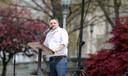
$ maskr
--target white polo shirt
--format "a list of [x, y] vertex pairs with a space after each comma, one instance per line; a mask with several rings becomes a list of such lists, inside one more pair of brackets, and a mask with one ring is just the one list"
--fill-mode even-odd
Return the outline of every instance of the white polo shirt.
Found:
[[62, 28], [58, 27], [54, 30], [50, 30], [50, 31], [46, 36], [44, 43], [45, 46], [54, 51], [60, 44], [64, 44], [65, 46], [63, 49], [55, 52], [54, 55], [49, 55], [52, 56], [59, 56], [63, 55], [67, 56], [68, 52], [67, 45], [68, 47], [68, 34], [66, 30]]

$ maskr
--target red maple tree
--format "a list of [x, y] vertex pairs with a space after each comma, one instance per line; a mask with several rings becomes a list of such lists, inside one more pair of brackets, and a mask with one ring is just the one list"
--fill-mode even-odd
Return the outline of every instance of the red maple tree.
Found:
[[7, 65], [12, 58], [14, 54], [18, 53], [16, 52], [21, 52], [22, 50], [23, 45], [25, 45], [29, 42], [34, 41], [43, 41], [44, 37], [42, 33], [48, 28], [46, 24], [42, 23], [41, 21], [33, 20], [29, 20], [21, 18], [19, 17], [22, 17], [28, 14], [29, 13], [25, 13], [25, 10], [21, 8], [20, 9], [15, 7], [7, 7], [5, 8], [0, 8], [0, 51], [2, 54], [1, 53], [0, 57], [2, 60], [3, 68], [1, 76], [6, 76], [6, 69]]
[[[95, 54], [90, 54], [90, 58], [87, 59], [82, 62], [84, 66], [84, 69], [87, 74], [87, 76], [123, 76], [124, 72], [128, 69], [128, 18], [126, 17], [122, 17], [124, 18], [116, 18], [115, 21], [116, 26], [115, 27], [112, 31], [113, 36], [114, 35], [108, 42], [112, 43], [115, 46], [111, 49], [103, 49], [99, 51]], [[120, 22], [123, 20], [125, 20], [125, 22]]]

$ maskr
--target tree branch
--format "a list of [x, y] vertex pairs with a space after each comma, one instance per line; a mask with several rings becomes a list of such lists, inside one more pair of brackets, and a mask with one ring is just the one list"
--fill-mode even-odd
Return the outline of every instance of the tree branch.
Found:
[[102, 4], [101, 0], [97, 0], [98, 3], [102, 11], [103, 11], [106, 18], [109, 23], [110, 23], [113, 29], [115, 27], [115, 25], [112, 21], [110, 17], [109, 17], [107, 12], [104, 7], [103, 2]]

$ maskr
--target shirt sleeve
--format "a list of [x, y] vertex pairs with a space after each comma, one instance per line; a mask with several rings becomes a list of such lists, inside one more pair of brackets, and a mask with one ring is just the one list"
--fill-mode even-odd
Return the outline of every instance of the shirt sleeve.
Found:
[[61, 43], [59, 44], [64, 44], [66, 47], [68, 44], [68, 34], [66, 30], [64, 28], [63, 31], [61, 33]]

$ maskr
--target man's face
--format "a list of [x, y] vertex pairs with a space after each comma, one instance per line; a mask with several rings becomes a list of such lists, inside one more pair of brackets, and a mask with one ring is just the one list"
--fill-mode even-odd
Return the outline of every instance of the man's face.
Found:
[[59, 26], [59, 24], [57, 20], [56, 19], [52, 19], [51, 21], [50, 19], [50, 26], [53, 30]]

